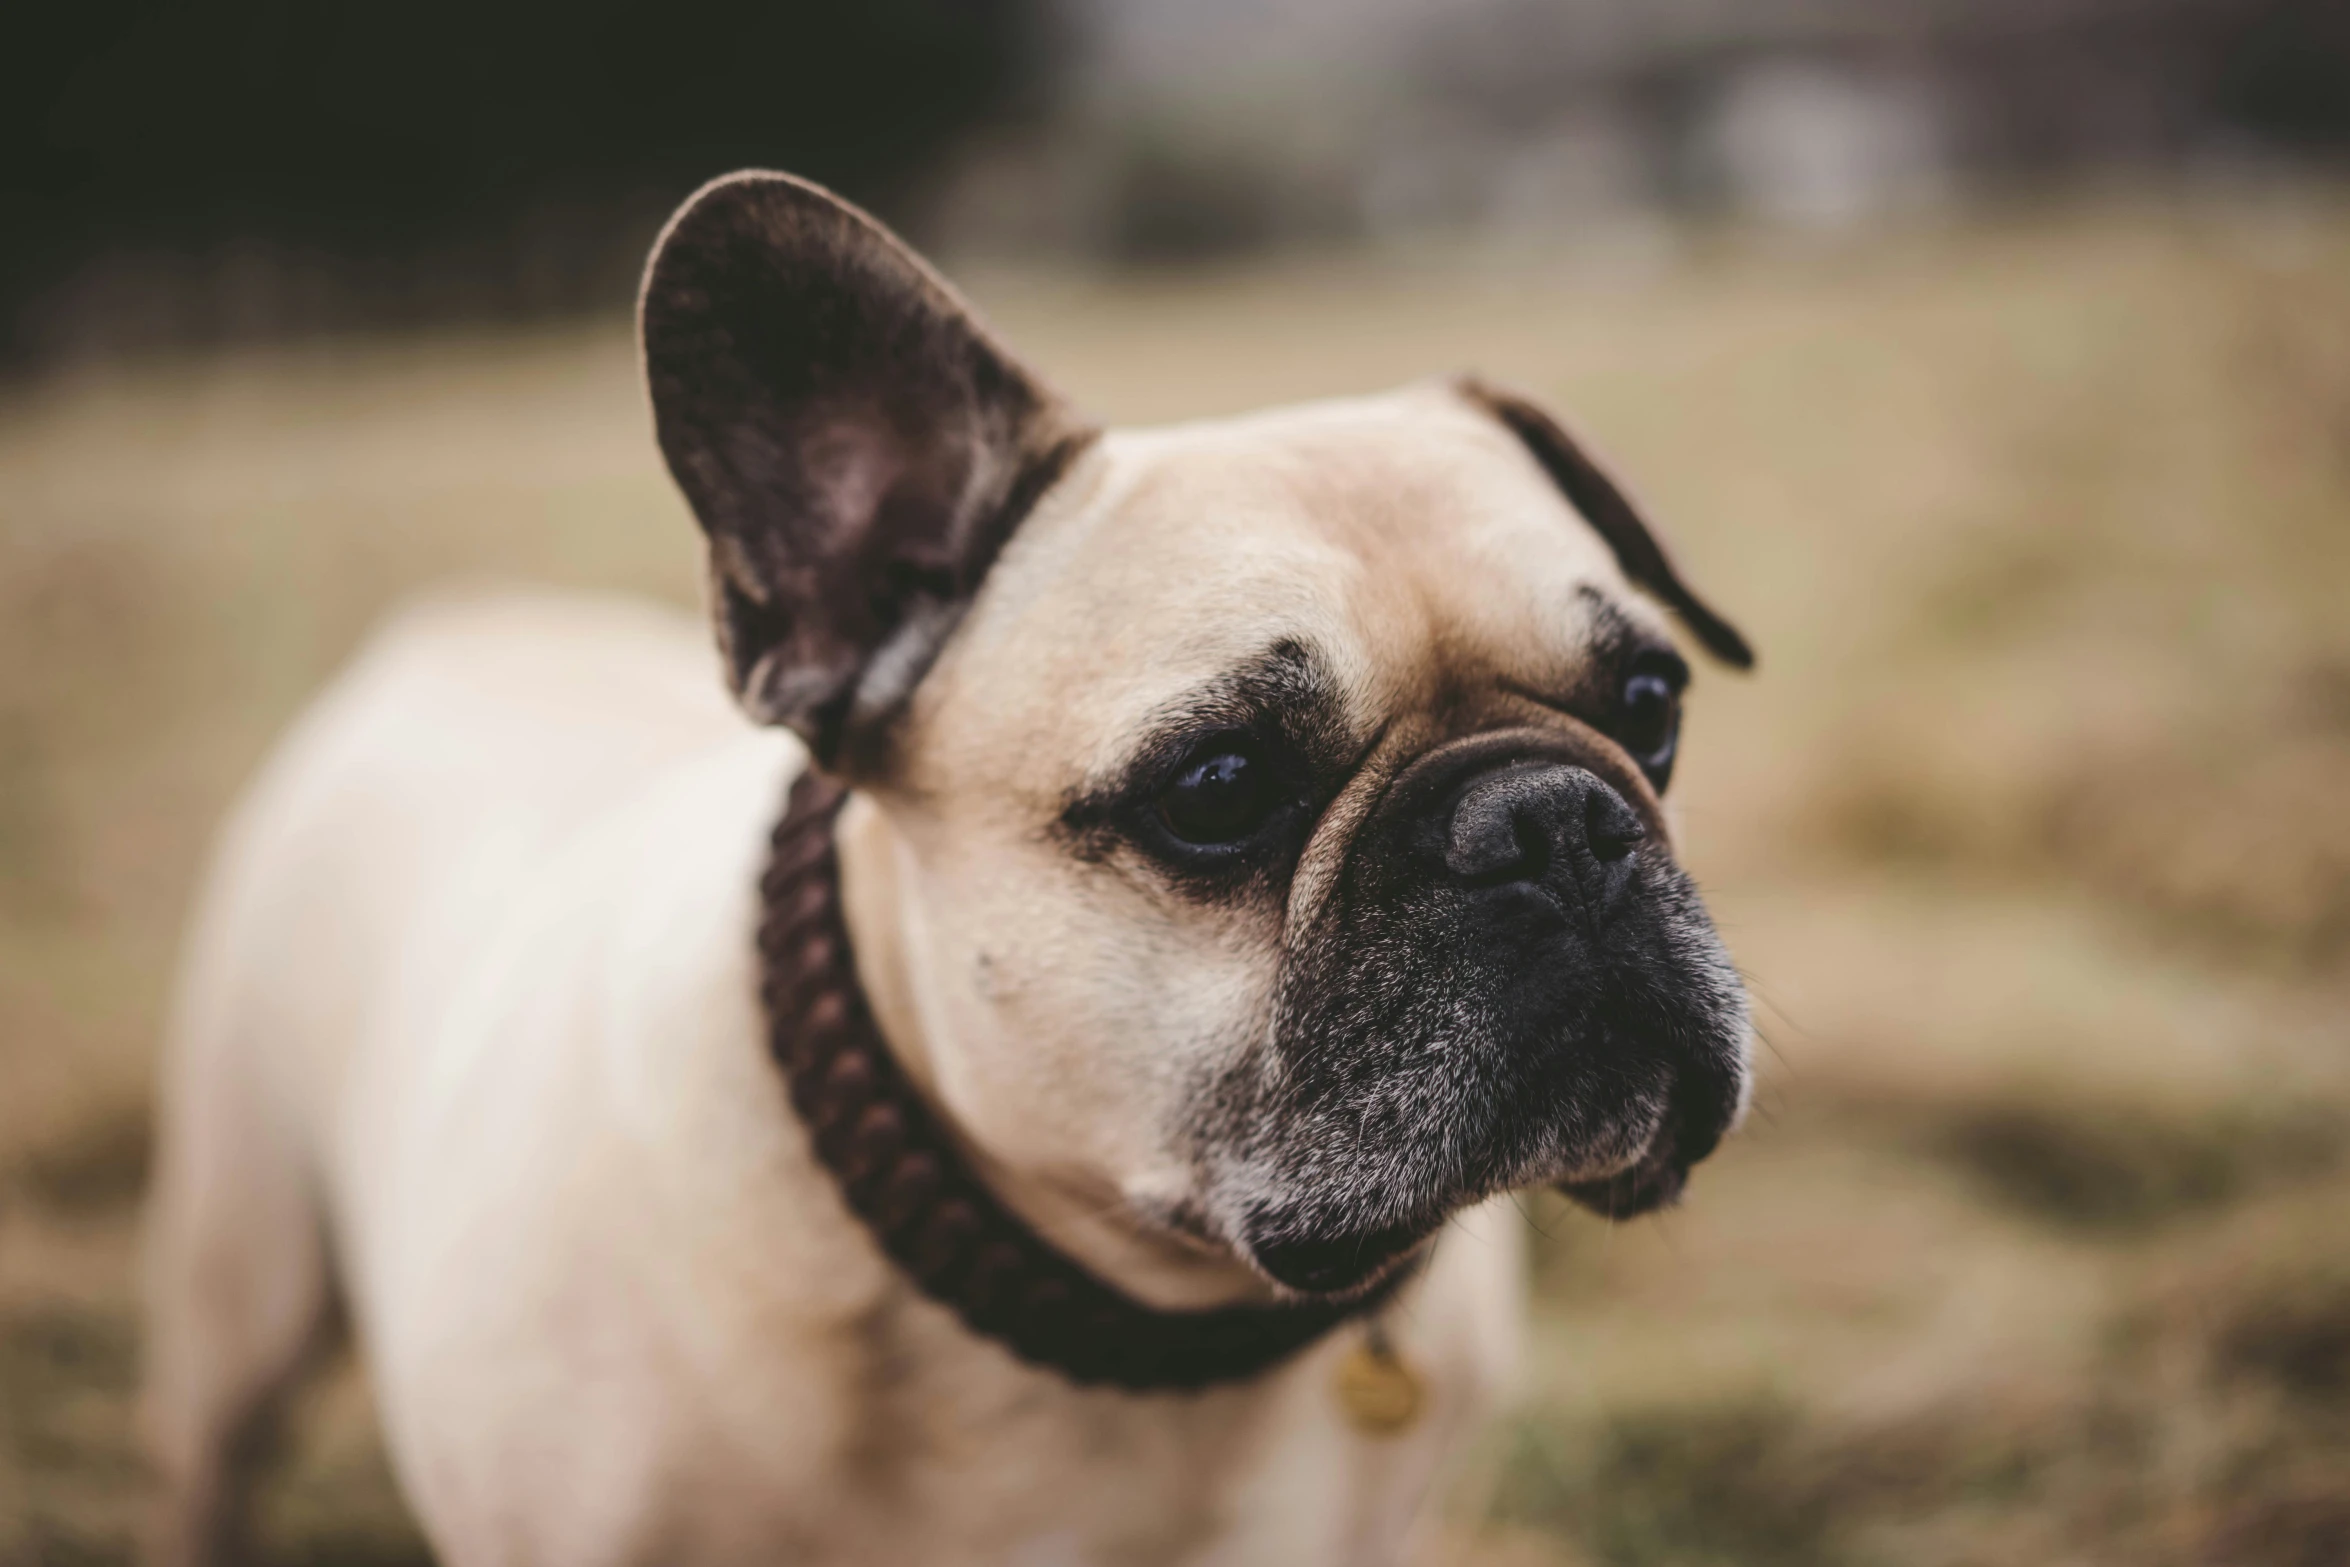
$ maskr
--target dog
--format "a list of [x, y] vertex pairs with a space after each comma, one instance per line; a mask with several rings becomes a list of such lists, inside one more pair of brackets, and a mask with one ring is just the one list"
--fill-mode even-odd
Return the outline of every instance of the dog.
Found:
[[1011, 354], [935, 272], [869, 216], [798, 178], [747, 172], [704, 187], [659, 237], [639, 305], [658, 445], [706, 536], [721, 692], [703, 631], [647, 606], [560, 596], [437, 600], [395, 617], [297, 725], [229, 822], [195, 916], [163, 1065], [146, 1290], [157, 1561], [218, 1562], [240, 1550], [244, 1460], [324, 1322], [347, 1318], [371, 1377], [394, 1471], [446, 1563], [1291, 1564], [1395, 1561], [1445, 1460], [1510, 1380], [1522, 1259], [1510, 1192], [1551, 1184], [1618, 1218], [1668, 1203], [1746, 1104], [1751, 1033], [1744, 990], [1675, 851], [1664, 805], [1688, 671], [1666, 617], [1731, 666], [1753, 661], [1601, 466], [1532, 402], [1471, 379], [1160, 430], [1099, 432]]

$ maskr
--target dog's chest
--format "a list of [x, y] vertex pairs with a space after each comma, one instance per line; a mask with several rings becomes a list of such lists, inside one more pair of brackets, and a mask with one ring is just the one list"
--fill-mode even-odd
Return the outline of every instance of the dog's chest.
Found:
[[939, 1309], [899, 1293], [868, 1318], [853, 1373], [858, 1401], [841, 1461], [871, 1494], [877, 1515], [922, 1520], [916, 1556], [969, 1550], [973, 1560], [1177, 1562], [1192, 1557], [1216, 1532], [1236, 1481], [1281, 1434], [1281, 1398], [1254, 1389], [1238, 1394], [1138, 1398], [1070, 1387], [1054, 1375], [1015, 1365], [993, 1347], [975, 1343]]
[[334, 1201], [399, 1470], [448, 1561], [906, 1563], [1360, 1563], [1387, 1560], [1446, 1448], [1507, 1361], [1515, 1241], [1450, 1235], [1392, 1313], [1429, 1378], [1429, 1410], [1404, 1434], [1371, 1439], [1347, 1426], [1332, 1383], [1356, 1330], [1346, 1329], [1266, 1378], [1204, 1395], [1141, 1398], [1077, 1389], [976, 1339], [889, 1268], [812, 1156], [767, 1049], [749, 930], [759, 846], [789, 758], [737, 748], [695, 766], [524, 888], [476, 941], [478, 983], [416, 997], [381, 1034], [398, 1047], [364, 1051]]
[[847, 1417], [830, 1465], [849, 1508], [838, 1559], [1006, 1564], [1353, 1563], [1387, 1559], [1475, 1395], [1456, 1359], [1429, 1357], [1430, 1409], [1407, 1429], [1368, 1435], [1348, 1421], [1339, 1396], [1339, 1367], [1355, 1349], [1359, 1330], [1345, 1330], [1270, 1376], [1214, 1392], [1141, 1397], [1072, 1387], [1054, 1374], [1021, 1366], [969, 1336], [943, 1312], [911, 1296], [895, 1293], [860, 1322], [839, 1362]]

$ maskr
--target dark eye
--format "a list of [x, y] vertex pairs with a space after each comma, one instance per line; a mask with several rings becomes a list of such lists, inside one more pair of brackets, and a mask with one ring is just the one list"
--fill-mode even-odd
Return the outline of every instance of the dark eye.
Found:
[[1231, 845], [1255, 836], [1282, 802], [1271, 768], [1243, 742], [1224, 740], [1202, 746], [1180, 766], [1160, 797], [1157, 811], [1165, 827], [1179, 841], [1198, 846]]
[[1651, 668], [1634, 672], [1624, 683], [1613, 728], [1614, 735], [1648, 776], [1653, 786], [1661, 792], [1667, 786], [1677, 746], [1679, 721], [1679, 691], [1669, 674]]

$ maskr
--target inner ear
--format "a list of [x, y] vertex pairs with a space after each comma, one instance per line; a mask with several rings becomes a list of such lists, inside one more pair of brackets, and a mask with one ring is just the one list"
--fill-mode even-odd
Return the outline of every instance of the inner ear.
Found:
[[1610, 475], [1551, 415], [1524, 397], [1492, 387], [1475, 377], [1460, 377], [1454, 384], [1463, 397], [1499, 420], [1517, 436], [1575, 508], [1608, 545], [1628, 578], [1668, 605], [1715, 657], [1738, 669], [1752, 669], [1756, 658], [1746, 638], [1684, 582], [1660, 537]]
[[1093, 432], [1009, 354], [945, 282], [876, 220], [821, 188], [787, 175], [747, 171], [709, 184], [681, 208], [655, 244], [640, 299], [640, 328], [659, 447], [709, 541], [712, 608], [731, 686], [753, 717], [795, 728], [828, 767], [870, 752], [936, 654], [1012, 529]]

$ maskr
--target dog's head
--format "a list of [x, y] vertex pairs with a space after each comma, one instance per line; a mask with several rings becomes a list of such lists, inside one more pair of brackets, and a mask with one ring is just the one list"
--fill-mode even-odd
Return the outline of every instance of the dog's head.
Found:
[[1096, 433], [1008, 354], [936, 275], [870, 219], [801, 181], [746, 174], [707, 187], [675, 218], [654, 255], [641, 312], [661, 447], [709, 537], [713, 604], [730, 679], [749, 712], [803, 734], [821, 764], [852, 778], [883, 822], [893, 953], [874, 955], [908, 986], [932, 1094], [991, 1163], [1099, 1196], [1138, 1226], [1238, 1257], [1294, 1292], [1362, 1289], [1465, 1203], [1504, 1189], [1553, 1182], [1618, 1215], [1667, 1201], [1740, 1111], [1750, 1033], [1743, 989], [1673, 848], [1664, 807], [1687, 672], [1659, 604], [1727, 662], [1750, 663], [1744, 641], [1690, 592], [1624, 495], [1550, 418], [1523, 401], [1468, 381], [1156, 431]]

